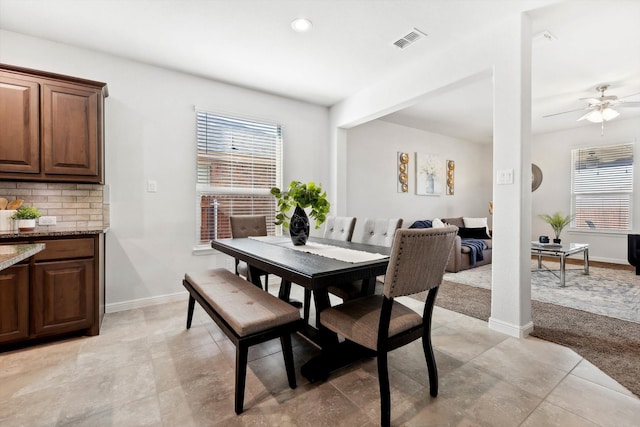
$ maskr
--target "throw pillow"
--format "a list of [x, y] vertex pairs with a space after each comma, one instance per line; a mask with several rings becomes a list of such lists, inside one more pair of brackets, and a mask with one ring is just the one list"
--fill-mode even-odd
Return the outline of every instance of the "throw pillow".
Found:
[[464, 227], [469, 228], [474, 228], [485, 227], [486, 229], [486, 234], [489, 234], [487, 219], [486, 217], [480, 218], [467, 217], [463, 217]]
[[484, 240], [492, 238], [488, 235], [486, 231], [486, 227], [467, 227], [458, 229], [458, 234], [461, 238], [480, 239]]
[[468, 228], [488, 227], [487, 226], [487, 219], [486, 217], [482, 218], [463, 217], [464, 226]]
[[432, 227], [435, 228], [441, 228], [445, 227], [445, 225], [443, 221], [438, 218], [434, 218], [432, 222]]
[[420, 221], [416, 221], [408, 228], [432, 228], [432, 221], [430, 220], [418, 220]]

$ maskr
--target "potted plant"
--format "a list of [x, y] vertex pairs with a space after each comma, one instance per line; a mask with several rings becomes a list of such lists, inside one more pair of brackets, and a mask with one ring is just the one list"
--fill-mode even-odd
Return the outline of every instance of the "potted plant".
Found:
[[11, 218], [18, 221], [18, 225], [19, 231], [31, 231], [35, 229], [35, 220], [41, 216], [40, 213], [36, 207], [29, 207], [23, 206], [18, 209], [12, 216]]
[[[270, 192], [277, 198], [277, 208], [275, 220], [276, 225], [283, 225], [288, 228], [294, 245], [304, 245], [308, 239], [309, 233], [309, 221], [304, 208], [311, 208], [309, 215], [315, 219], [317, 229], [325, 221], [330, 209], [330, 204], [326, 198], [326, 194], [321, 187], [313, 182], [304, 183], [294, 180], [288, 186], [287, 191], [283, 191], [276, 187], [273, 187]], [[288, 214], [291, 208], [295, 208], [292, 217]]]
[[573, 218], [573, 215], [569, 215], [565, 216], [561, 212], [557, 212], [553, 215], [543, 214], [538, 216], [549, 224], [552, 228], [555, 234], [555, 239], [553, 239], [553, 242], [558, 244], [561, 242], [560, 235], [564, 227], [570, 224]]

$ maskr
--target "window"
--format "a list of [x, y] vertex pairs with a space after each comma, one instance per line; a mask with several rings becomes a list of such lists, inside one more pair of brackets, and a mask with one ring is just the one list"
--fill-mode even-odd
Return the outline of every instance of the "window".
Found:
[[282, 129], [279, 125], [219, 115], [202, 111], [196, 111], [197, 129], [197, 193], [200, 221], [199, 238], [200, 244], [204, 244], [215, 238], [231, 238], [229, 215], [256, 214], [263, 214], [267, 216], [267, 233], [273, 235], [276, 231], [275, 221], [276, 199], [269, 193], [272, 187], [281, 185], [282, 141]]
[[631, 230], [631, 212], [633, 192], [633, 144], [622, 144], [618, 145], [576, 149], [572, 150], [572, 212], [575, 216], [572, 226], [577, 229], [586, 229], [627, 231]]

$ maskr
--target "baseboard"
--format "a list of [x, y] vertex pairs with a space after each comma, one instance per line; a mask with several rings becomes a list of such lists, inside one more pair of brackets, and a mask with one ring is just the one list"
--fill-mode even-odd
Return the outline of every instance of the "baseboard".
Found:
[[188, 298], [188, 291], [184, 291], [178, 293], [139, 299], [122, 302], [107, 304], [105, 306], [105, 312], [110, 313], [119, 312], [134, 309], [160, 304], [181, 301], [186, 301]]
[[529, 335], [533, 330], [533, 322], [531, 321], [526, 324], [527, 325], [520, 326], [498, 320], [490, 316], [488, 324], [490, 329], [506, 334], [510, 336], [519, 338], [523, 338]]

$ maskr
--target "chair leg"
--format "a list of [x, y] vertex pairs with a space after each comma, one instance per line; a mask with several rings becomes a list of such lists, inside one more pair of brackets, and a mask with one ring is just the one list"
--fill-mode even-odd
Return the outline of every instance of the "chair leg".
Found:
[[296, 383], [296, 379], [294, 363], [293, 354], [292, 348], [291, 335], [287, 333], [288, 334], [283, 335], [280, 337], [284, 359], [287, 375], [288, 381], [290, 388], [295, 389], [297, 385]]
[[264, 289], [267, 293], [268, 291], [268, 277], [269, 277], [268, 273], [266, 274], [265, 275], [265, 280]]
[[430, 395], [435, 398], [438, 394], [438, 375], [436, 362], [433, 351], [432, 347], [430, 334], [427, 336], [423, 336], [422, 343], [428, 370], [430, 390]]
[[243, 406], [245, 387], [247, 365], [248, 353], [248, 347], [243, 342], [239, 342], [236, 348], [236, 364], [235, 387], [235, 411], [237, 415], [243, 412]]
[[425, 304], [423, 316], [424, 327], [422, 337], [422, 342], [429, 375], [430, 393], [431, 396], [436, 397], [438, 393], [438, 379], [437, 366], [433, 351], [431, 337], [431, 330], [433, 309], [439, 288], [438, 286], [429, 290]]
[[377, 355], [377, 364], [379, 381], [381, 412], [381, 420], [380, 422], [382, 427], [386, 427], [390, 426], [391, 414], [391, 404], [387, 359], [387, 351], [379, 351]]
[[304, 291], [303, 313], [303, 317], [305, 322], [308, 323], [310, 315], [311, 294], [311, 290], [305, 288]]
[[194, 310], [195, 304], [195, 300], [193, 296], [189, 295], [188, 307], [188, 311], [186, 329], [190, 329], [191, 325], [192, 325], [192, 321]]

